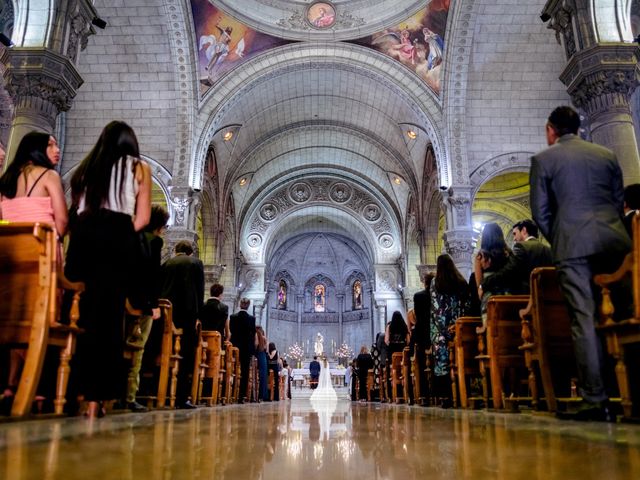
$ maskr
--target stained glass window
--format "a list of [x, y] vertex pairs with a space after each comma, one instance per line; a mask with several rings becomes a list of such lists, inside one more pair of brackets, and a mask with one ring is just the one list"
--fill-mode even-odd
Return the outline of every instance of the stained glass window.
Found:
[[314, 289], [314, 300], [313, 298], [314, 306], [314, 312], [325, 312], [325, 286], [321, 284], [317, 284]]

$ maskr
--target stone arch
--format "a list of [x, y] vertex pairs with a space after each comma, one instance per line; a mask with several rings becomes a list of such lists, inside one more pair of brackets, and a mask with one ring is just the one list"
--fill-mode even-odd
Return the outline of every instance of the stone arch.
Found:
[[408, 103], [410, 107], [421, 120], [432, 141], [444, 183], [448, 182], [450, 169], [448, 165], [447, 153], [441, 133], [442, 129], [442, 118], [440, 101], [424, 82], [409, 71], [401, 68], [390, 58], [364, 47], [348, 44], [301, 43], [273, 49], [251, 60], [234, 70], [234, 75], [227, 76], [209, 91], [203, 100], [198, 117], [196, 129], [201, 133], [197, 141], [190, 169], [189, 184], [197, 186], [201, 181], [204, 156], [224, 114], [233, 107], [238, 98], [259, 83], [279, 74], [284, 68], [316, 68], [324, 66], [353, 69], [365, 73], [369, 76], [376, 76], [379, 81], [386, 84]]
[[446, 138], [446, 143], [449, 153], [448, 160], [451, 171], [455, 171], [455, 178], [451, 178], [450, 182], [441, 181], [440, 185], [449, 186], [451, 181], [455, 184], [467, 184], [469, 176], [469, 164], [467, 150], [466, 117], [467, 89], [470, 62], [473, 51], [473, 42], [477, 17], [481, 2], [477, 0], [460, 0], [452, 3], [454, 8], [449, 12], [449, 19], [447, 27], [447, 47], [445, 51], [446, 58], [444, 64], [448, 66], [445, 72], [443, 105], [447, 105], [443, 114], [445, 120]]
[[501, 174], [509, 172], [528, 172], [530, 169], [530, 159], [534, 152], [520, 151], [516, 151], [498, 155], [487, 160], [478, 166], [470, 175], [470, 181], [473, 188], [473, 196], [477, 193], [478, 189], [489, 179]]

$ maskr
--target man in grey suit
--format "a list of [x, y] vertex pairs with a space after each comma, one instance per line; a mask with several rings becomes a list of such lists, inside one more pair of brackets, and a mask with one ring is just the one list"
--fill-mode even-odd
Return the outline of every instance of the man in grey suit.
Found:
[[586, 404], [575, 418], [601, 420], [609, 418], [606, 407], [607, 395], [603, 384], [601, 346], [595, 330], [597, 310], [592, 279], [594, 274], [613, 272], [620, 264], [632, 245], [622, 222], [623, 202], [623, 187], [622, 172], [614, 153], [603, 147], [582, 140], [577, 134], [580, 124], [579, 114], [570, 107], [560, 106], [552, 112], [546, 125], [546, 136], [549, 147], [532, 157], [530, 180], [531, 207], [534, 219], [545, 236], [551, 243], [553, 259], [558, 271], [558, 279], [572, 318], [572, 335], [579, 376], [580, 393]]
[[482, 283], [482, 289], [488, 291], [494, 291], [500, 286], [508, 284], [511, 294], [529, 294], [530, 286], [530, 274], [536, 267], [552, 266], [552, 257], [550, 248], [538, 240], [538, 227], [531, 219], [525, 219], [515, 224], [511, 229], [514, 237], [513, 254], [509, 256], [506, 264], [499, 270], [488, 276]]

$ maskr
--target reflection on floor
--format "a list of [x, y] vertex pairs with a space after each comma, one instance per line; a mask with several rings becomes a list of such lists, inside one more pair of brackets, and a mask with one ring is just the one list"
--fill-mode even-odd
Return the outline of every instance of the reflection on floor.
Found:
[[164, 479], [306, 479], [458, 479], [591, 479], [608, 480], [640, 478], [640, 426], [575, 423], [546, 417], [356, 403], [341, 401], [328, 405], [311, 405], [308, 399], [257, 405], [235, 405], [186, 411], [159, 411], [142, 414], [120, 414], [93, 421], [81, 418], [8, 423], [0, 424], [0, 479], [26, 479]]

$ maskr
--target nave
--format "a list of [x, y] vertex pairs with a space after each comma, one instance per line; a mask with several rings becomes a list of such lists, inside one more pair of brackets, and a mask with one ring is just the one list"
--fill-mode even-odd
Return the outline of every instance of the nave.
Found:
[[472, 478], [477, 479], [633, 479], [640, 470], [640, 429], [637, 425], [564, 422], [544, 416], [439, 409], [341, 401], [329, 408], [314, 406], [306, 399], [283, 402], [154, 412], [143, 414], [111, 415], [97, 422], [81, 418], [43, 420], [0, 424], [0, 478], [6, 479], [163, 479], [167, 480], [190, 479], [404, 479]]

